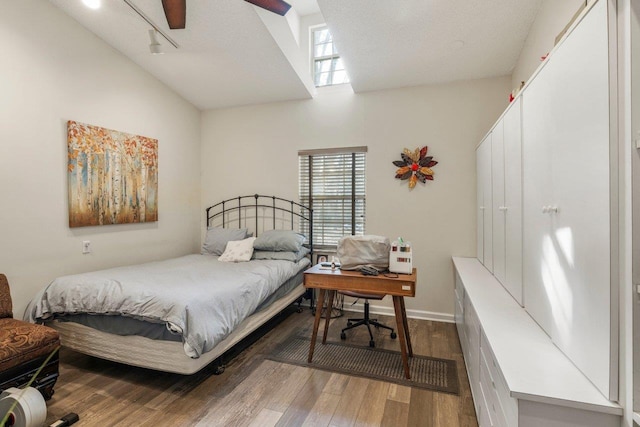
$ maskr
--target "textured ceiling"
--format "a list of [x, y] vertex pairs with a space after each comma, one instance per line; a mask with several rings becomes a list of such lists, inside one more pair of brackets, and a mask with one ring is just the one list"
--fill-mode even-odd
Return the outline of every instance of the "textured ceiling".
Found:
[[355, 92], [506, 75], [511, 73], [542, 0], [317, 0], [291, 0], [293, 17], [284, 18], [268, 13], [241, 0], [189, 1], [187, 9], [187, 28], [183, 30], [168, 30], [160, 0], [131, 0], [181, 46], [176, 50], [159, 36], [166, 54], [154, 56], [149, 53], [148, 25], [122, 1], [103, 0], [100, 10], [89, 10], [78, 0], [49, 0], [116, 49], [123, 53], [197, 107], [203, 109], [310, 98], [314, 92], [308, 70], [308, 60], [297, 46], [288, 24], [295, 16], [321, 12], [334, 35], [334, 39], [344, 59]]
[[532, 23], [541, 4], [541, 0], [412, 0], [390, 1], [352, 0], [318, 0], [321, 11], [334, 37], [335, 42], [345, 62], [355, 92], [405, 86], [411, 86], [449, 81], [509, 75], [513, 69]]
[[160, 0], [134, 0], [133, 2], [173, 39], [179, 44], [180, 48], [176, 50], [159, 35], [158, 39], [166, 51], [164, 55], [151, 55], [149, 51], [149, 26], [122, 1], [103, 0], [101, 9], [92, 10], [83, 6], [80, 0], [49, 0], [70, 15], [91, 31], [155, 76], [197, 107], [203, 109], [278, 101], [285, 99], [311, 98], [311, 94], [300, 79], [251, 4], [240, 0], [190, 1], [187, 8], [187, 29], [169, 31]]

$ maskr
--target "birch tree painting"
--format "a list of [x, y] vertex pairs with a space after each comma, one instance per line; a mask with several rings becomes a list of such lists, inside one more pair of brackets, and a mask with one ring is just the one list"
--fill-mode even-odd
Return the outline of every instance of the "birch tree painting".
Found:
[[68, 152], [69, 226], [74, 227], [113, 224], [151, 222], [158, 220], [157, 190], [158, 186], [158, 140], [76, 122], [68, 121]]

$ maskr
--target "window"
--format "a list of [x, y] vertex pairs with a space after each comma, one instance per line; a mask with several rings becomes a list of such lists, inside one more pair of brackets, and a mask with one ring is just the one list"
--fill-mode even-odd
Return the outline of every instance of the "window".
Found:
[[327, 27], [323, 26], [313, 30], [312, 43], [312, 58], [313, 76], [316, 87], [342, 84], [349, 82], [343, 62], [339, 55], [333, 42], [332, 36]]
[[[313, 243], [315, 248], [331, 248], [336, 246], [340, 238], [346, 235], [363, 235], [365, 227], [365, 171], [367, 147], [352, 147], [347, 148], [299, 151], [299, 160], [300, 200], [303, 205], [313, 208]], [[309, 230], [302, 230], [306, 235]]]

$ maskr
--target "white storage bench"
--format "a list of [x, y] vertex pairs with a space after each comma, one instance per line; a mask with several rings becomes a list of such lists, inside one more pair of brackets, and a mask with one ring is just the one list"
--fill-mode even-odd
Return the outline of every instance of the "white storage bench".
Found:
[[454, 258], [455, 284], [455, 318], [473, 396], [474, 403], [480, 427], [575, 427], [620, 427], [623, 409], [616, 403], [608, 401], [598, 390], [552, 342], [544, 332], [526, 312], [508, 293], [490, 272], [475, 258]]

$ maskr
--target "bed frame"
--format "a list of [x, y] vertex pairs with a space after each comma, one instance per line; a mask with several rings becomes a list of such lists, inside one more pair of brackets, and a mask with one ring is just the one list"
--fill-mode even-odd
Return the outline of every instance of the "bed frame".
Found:
[[[46, 323], [59, 332], [62, 345], [79, 352], [100, 358], [135, 366], [168, 372], [189, 375], [197, 372], [212, 362], [216, 363], [214, 373], [219, 374], [224, 371], [223, 357], [232, 347], [241, 345], [244, 339], [294, 302], [300, 302], [307, 292], [301, 282], [297, 287], [265, 309], [248, 317], [226, 338], [213, 349], [196, 359], [192, 359], [185, 354], [182, 342], [154, 340], [139, 336], [122, 336], [100, 331], [77, 323], [54, 321]], [[206, 227], [219, 225], [225, 227], [235, 224], [240, 228], [245, 227], [253, 230], [254, 234], [271, 229], [294, 229], [298, 226], [309, 234], [310, 258], [313, 253], [312, 241], [313, 219], [313, 210], [296, 202], [273, 196], [255, 195], [227, 199], [206, 209]], [[255, 228], [247, 226], [248, 222], [254, 219]], [[289, 227], [281, 226], [289, 223]]]
[[277, 223], [288, 222], [292, 231], [298, 224], [308, 237], [311, 253], [313, 253], [313, 210], [296, 202], [274, 196], [268, 196], [255, 194], [247, 196], [241, 196], [225, 200], [206, 208], [206, 223], [207, 227], [218, 225], [226, 228], [230, 222], [237, 223], [238, 228], [246, 227], [250, 229], [248, 222], [253, 218], [255, 222], [253, 230], [257, 238], [259, 231], [266, 231], [265, 225], [271, 218], [271, 229], [284, 229], [277, 227]]

